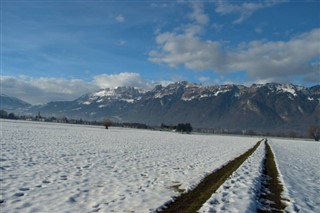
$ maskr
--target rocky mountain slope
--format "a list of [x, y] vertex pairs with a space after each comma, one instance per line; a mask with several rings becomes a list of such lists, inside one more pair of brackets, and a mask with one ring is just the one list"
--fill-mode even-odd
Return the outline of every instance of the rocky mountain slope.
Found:
[[205, 86], [186, 82], [177, 82], [164, 87], [160, 85], [155, 87], [153, 90], [145, 92], [131, 87], [119, 87], [115, 89], [104, 89], [93, 93], [87, 94], [73, 101], [51, 102], [45, 105], [31, 107], [27, 112], [34, 113], [40, 111], [42, 115], [51, 116], [68, 116], [74, 118], [80, 118], [90, 120], [101, 120], [108, 116], [115, 121], [124, 122], [136, 122], [145, 123], [151, 125], [160, 125], [161, 123], [172, 124], [176, 124], [182, 122], [190, 122], [194, 127], [211, 128], [222, 128], [242, 130], [243, 129], [260, 129], [273, 131], [279, 128], [305, 131], [309, 126], [320, 122], [320, 85], [315, 86], [308, 88], [290, 84], [279, 84], [275, 83], [261, 84], [255, 84], [249, 87], [238, 85]]

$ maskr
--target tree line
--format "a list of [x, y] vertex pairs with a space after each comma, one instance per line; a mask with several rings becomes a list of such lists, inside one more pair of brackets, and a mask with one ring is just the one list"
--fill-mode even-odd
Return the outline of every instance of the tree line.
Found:
[[8, 113], [4, 110], [0, 110], [0, 118], [9, 119], [18, 119], [18, 117], [13, 113]]
[[190, 133], [194, 130], [193, 129], [190, 123], [179, 123], [176, 125], [167, 125], [163, 123], [162, 123], [160, 127], [162, 129], [169, 130], [173, 130], [177, 132], [181, 132]]
[[[0, 110], [0, 118], [5, 119], [25, 120], [36, 121], [52, 122], [61, 123], [82, 124], [91, 125], [98, 125], [103, 126], [107, 129], [111, 126], [132, 128], [143, 129], [152, 129], [157, 130], [159, 127], [151, 127], [146, 124], [140, 123], [131, 123], [127, 122], [123, 123], [117, 123], [112, 121], [111, 119], [107, 118], [102, 121], [88, 121], [81, 119], [70, 119], [65, 116], [59, 117], [61, 118], [51, 117], [47, 118], [40, 115], [40, 111], [35, 117], [22, 115], [23, 116], [18, 116], [13, 113], [9, 113], [4, 110]], [[198, 132], [218, 134], [236, 134], [256, 136], [268, 136], [285, 137], [296, 138], [301, 137], [296, 132], [292, 131], [287, 133], [283, 132], [273, 133], [268, 132], [266, 133], [258, 133], [253, 130], [239, 131], [231, 131], [224, 129], [219, 130], [215, 129], [208, 129], [200, 128], [195, 130]], [[160, 126], [160, 131], [161, 130], [167, 130], [185, 133], [190, 133], [194, 130], [190, 123], [179, 123], [176, 125], [167, 125], [163, 123]], [[320, 125], [313, 125], [308, 128], [305, 136], [312, 139], [316, 141], [320, 141]]]

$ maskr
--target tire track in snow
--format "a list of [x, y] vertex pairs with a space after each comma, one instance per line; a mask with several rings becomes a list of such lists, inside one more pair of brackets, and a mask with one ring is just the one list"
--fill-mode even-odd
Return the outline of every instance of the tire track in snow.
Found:
[[[189, 213], [194, 212], [207, 213], [228, 212], [232, 213], [239, 212], [255, 212], [259, 213], [270, 212], [284, 212], [285, 206], [285, 199], [281, 195], [283, 191], [283, 185], [279, 179], [279, 174], [272, 150], [266, 138], [258, 143], [244, 154], [235, 159], [217, 171], [211, 174], [207, 177], [193, 190], [180, 196], [173, 202], [168, 204], [161, 209], [160, 212], [180, 212]], [[199, 200], [208, 194], [211, 187], [216, 187], [207, 201]], [[226, 176], [217, 180], [210, 182], [209, 177], [215, 176], [219, 176], [221, 172]], [[228, 170], [220, 171], [229, 166], [235, 161], [238, 161], [238, 166]], [[240, 159], [239, 158], [245, 156], [247, 157]], [[201, 208], [201, 201], [203, 204]], [[198, 209], [195, 208], [200, 205]]]
[[234, 173], [228, 178], [202, 207], [199, 211], [201, 213], [205, 213], [228, 212], [232, 213], [241, 212], [256, 212], [260, 213], [269, 212], [284, 212], [285, 205], [284, 200], [280, 195], [283, 191], [283, 187], [279, 180], [279, 175], [273, 153], [266, 139], [263, 144], [261, 144], [258, 148]]
[[266, 139], [266, 155], [263, 164], [263, 168], [261, 182], [261, 190], [259, 198], [260, 207], [256, 208], [258, 213], [273, 212], [284, 212], [286, 206], [284, 198], [280, 195], [284, 192], [283, 185], [280, 180], [279, 171], [278, 171], [274, 155], [271, 148]]
[[215, 171], [206, 177], [192, 190], [186, 193], [182, 194], [173, 201], [162, 206], [157, 209], [157, 212], [172, 213], [180, 212], [187, 213], [191, 213], [195, 212], [201, 208], [201, 207], [212, 195], [228, 178], [234, 171], [241, 166], [246, 159], [254, 153], [259, 146], [263, 140], [261, 140], [253, 147], [241, 155], [219, 169]]
[[250, 156], [248, 158], [219, 188], [202, 207], [199, 211], [201, 213], [229, 212], [231, 213], [242, 212], [256, 212], [257, 208], [259, 204], [258, 198], [260, 193], [261, 183], [261, 177], [263, 168], [263, 164], [265, 157], [265, 147], [263, 142], [254, 153]]

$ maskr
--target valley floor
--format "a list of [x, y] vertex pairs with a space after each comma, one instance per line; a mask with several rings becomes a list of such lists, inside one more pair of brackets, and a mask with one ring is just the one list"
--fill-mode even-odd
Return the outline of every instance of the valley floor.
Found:
[[[1, 120], [0, 193], [0, 203], [2, 212], [154, 212], [165, 204], [174, 201], [176, 197], [195, 188], [205, 177], [253, 147], [260, 139], [252, 137], [239, 137], [208, 135], [192, 135], [153, 131], [119, 128], [111, 128], [107, 131], [101, 127]], [[316, 208], [320, 205], [318, 200], [320, 175], [316, 168], [319, 163], [319, 144], [311, 142], [271, 139], [270, 144], [274, 153], [285, 191], [283, 196], [287, 199], [287, 210], [293, 212], [316, 212]], [[260, 189], [259, 181], [264, 153], [264, 147], [262, 143], [258, 148], [223, 184], [201, 208], [199, 212], [246, 212], [257, 208], [256, 195]]]

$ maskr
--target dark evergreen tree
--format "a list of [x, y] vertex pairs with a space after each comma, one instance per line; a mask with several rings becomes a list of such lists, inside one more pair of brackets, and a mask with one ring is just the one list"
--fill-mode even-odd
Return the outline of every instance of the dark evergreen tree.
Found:
[[7, 118], [8, 117], [8, 113], [4, 110], [0, 110], [0, 118]]
[[14, 113], [9, 113], [8, 118], [9, 119], [16, 119], [16, 117]]
[[180, 122], [177, 126], [176, 130], [179, 132], [184, 132], [188, 133], [192, 132], [192, 127], [190, 123], [185, 123], [187, 124], [181, 123]]
[[193, 129], [190, 123], [186, 123], [185, 126], [185, 132], [189, 133], [192, 132]]

